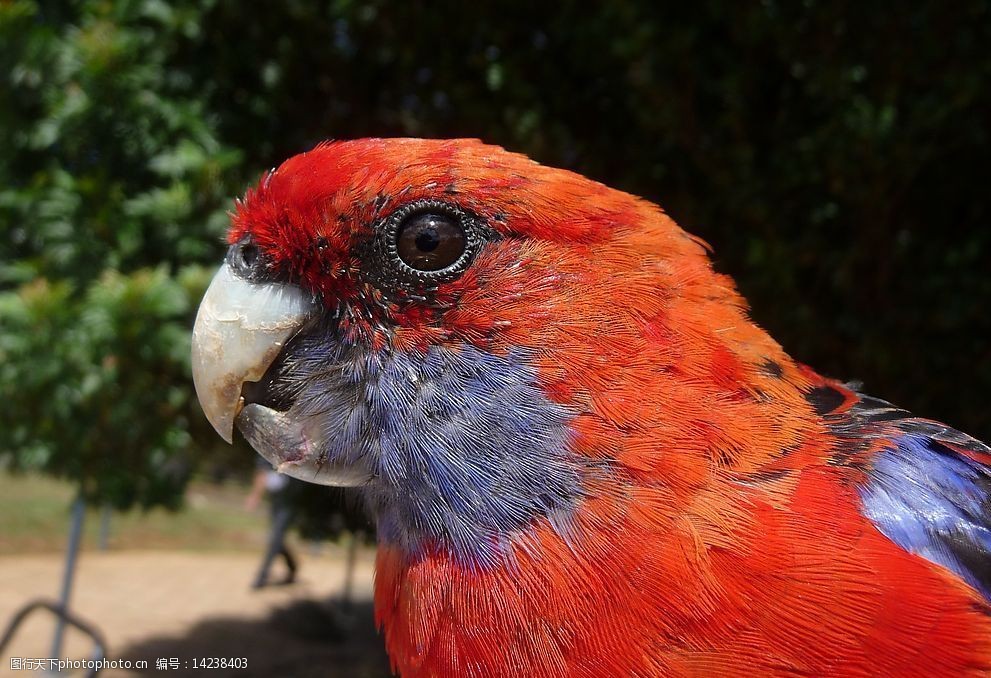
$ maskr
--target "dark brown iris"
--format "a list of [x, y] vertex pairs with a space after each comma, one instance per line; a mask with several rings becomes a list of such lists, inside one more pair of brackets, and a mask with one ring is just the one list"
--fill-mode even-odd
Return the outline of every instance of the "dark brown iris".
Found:
[[414, 269], [422, 271], [436, 271], [449, 267], [460, 259], [465, 251], [467, 243], [465, 234], [457, 219], [453, 216], [437, 212], [423, 212], [409, 216], [400, 227], [397, 234], [397, 253], [404, 263]]

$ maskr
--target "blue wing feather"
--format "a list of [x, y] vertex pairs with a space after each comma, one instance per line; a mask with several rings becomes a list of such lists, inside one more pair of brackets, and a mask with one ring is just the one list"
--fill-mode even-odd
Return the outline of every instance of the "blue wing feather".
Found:
[[954, 572], [991, 602], [991, 447], [944, 424], [915, 417], [885, 401], [860, 394], [838, 384], [826, 384], [811, 390], [806, 396], [841, 441], [832, 460], [837, 465], [857, 466], [865, 470], [867, 480], [859, 487], [863, 512], [883, 534], [901, 547]]
[[890, 539], [903, 548], [950, 569], [981, 592], [991, 602], [991, 475], [986, 467], [928, 437], [915, 434], [904, 434], [893, 441], [894, 445], [877, 453], [869, 473], [869, 482], [861, 488], [864, 514]]

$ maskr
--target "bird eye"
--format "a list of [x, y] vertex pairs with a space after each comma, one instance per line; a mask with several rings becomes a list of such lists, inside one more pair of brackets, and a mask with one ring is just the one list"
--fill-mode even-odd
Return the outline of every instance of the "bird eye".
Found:
[[396, 251], [401, 260], [408, 266], [419, 271], [432, 272], [447, 268], [458, 262], [464, 254], [468, 245], [466, 235], [458, 219], [451, 215], [436, 210], [411, 214], [401, 223], [396, 233]]
[[368, 243], [372, 248], [366, 277], [381, 289], [403, 289], [420, 293], [442, 283], [452, 281], [465, 272], [486, 242], [496, 239], [497, 235], [481, 218], [457, 204], [439, 199], [425, 198], [404, 203], [375, 225], [376, 237]]

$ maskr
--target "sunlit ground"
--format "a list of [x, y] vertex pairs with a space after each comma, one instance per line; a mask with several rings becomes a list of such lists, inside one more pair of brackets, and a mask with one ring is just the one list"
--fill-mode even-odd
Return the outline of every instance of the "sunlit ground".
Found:
[[[71, 608], [105, 634], [110, 657], [149, 661], [148, 672], [100, 671], [99, 676], [158, 675], [201, 675], [190, 667], [193, 658], [219, 656], [248, 658], [248, 669], [211, 670], [213, 676], [378, 676], [389, 674], [371, 618], [373, 549], [359, 548], [350, 605], [341, 602], [346, 579], [347, 542], [314, 545], [291, 537], [290, 543], [301, 561], [298, 583], [252, 591], [249, 586], [258, 568], [267, 531], [267, 511], [247, 512], [242, 507], [247, 488], [236, 485], [217, 486], [195, 482], [187, 495], [186, 509], [175, 513], [159, 510], [111, 515], [109, 549], [99, 550], [100, 511], [89, 511]], [[60, 586], [72, 495], [72, 486], [45, 478], [0, 474], [0, 621], [4, 626], [18, 608], [37, 597], [56, 598]], [[53, 628], [52, 617], [38, 613], [22, 626], [3, 661], [2, 673], [9, 668], [10, 657], [48, 658]], [[90, 647], [81, 633], [69, 632], [62, 655], [85, 657]], [[178, 660], [180, 668], [163, 673], [155, 669], [157, 659]]]

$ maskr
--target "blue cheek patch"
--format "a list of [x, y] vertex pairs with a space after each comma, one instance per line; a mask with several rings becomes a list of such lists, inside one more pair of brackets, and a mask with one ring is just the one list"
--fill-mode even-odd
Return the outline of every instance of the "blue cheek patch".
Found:
[[905, 434], [895, 439], [895, 446], [879, 453], [870, 472], [871, 481], [859, 491], [863, 502], [863, 512], [887, 537], [900, 546], [956, 573], [991, 602], [991, 472], [984, 466], [947, 448], [938, 441], [922, 435]]
[[582, 480], [588, 463], [569, 451], [571, 411], [547, 398], [536, 382], [536, 372], [522, 352], [496, 356], [466, 345], [453, 348], [433, 346], [424, 354], [378, 352], [322, 341], [301, 350], [287, 375], [295, 386], [293, 416], [310, 417], [321, 426], [325, 457], [332, 462], [366, 467], [377, 479], [365, 489], [366, 499], [377, 520], [380, 539], [415, 556], [430, 548], [445, 549], [469, 565], [491, 566], [506, 559], [511, 538], [542, 517], [563, 535], [582, 492]]

